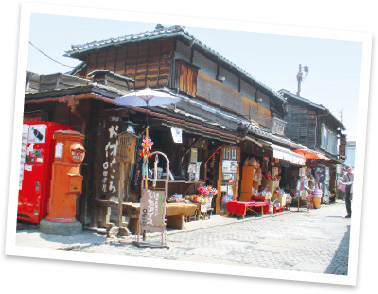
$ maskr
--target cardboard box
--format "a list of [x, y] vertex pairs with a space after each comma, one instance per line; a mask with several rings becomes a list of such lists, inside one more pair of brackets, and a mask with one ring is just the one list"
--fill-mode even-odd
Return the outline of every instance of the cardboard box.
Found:
[[286, 205], [286, 200], [287, 194], [281, 194], [278, 196], [273, 196], [272, 198], [273, 202], [275, 200], [276, 202], [274, 203], [280, 203], [281, 207], [285, 207]]
[[261, 184], [265, 189], [266, 185], [268, 185], [271, 193], [275, 193], [274, 192], [278, 187], [279, 189], [279, 181], [268, 180], [266, 179], [262, 179]]

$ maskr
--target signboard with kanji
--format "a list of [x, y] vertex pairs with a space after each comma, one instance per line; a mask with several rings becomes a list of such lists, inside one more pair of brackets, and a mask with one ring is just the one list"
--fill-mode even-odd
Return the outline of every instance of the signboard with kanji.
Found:
[[346, 135], [344, 134], [342, 134], [340, 138], [341, 138], [340, 143], [340, 159], [346, 159], [346, 154], [345, 150], [346, 142]]
[[101, 194], [103, 198], [105, 196], [110, 197], [115, 197], [117, 194], [118, 183], [117, 164], [117, 149], [119, 143], [117, 139], [118, 134], [121, 128], [121, 122], [120, 118], [116, 117], [111, 117], [106, 120], [105, 126], [103, 130], [103, 141], [104, 143], [101, 152], [103, 153], [102, 156], [101, 187]]
[[165, 192], [156, 190], [142, 189], [142, 196], [140, 202], [140, 229], [153, 232], [163, 232], [165, 228], [165, 223], [166, 203]]

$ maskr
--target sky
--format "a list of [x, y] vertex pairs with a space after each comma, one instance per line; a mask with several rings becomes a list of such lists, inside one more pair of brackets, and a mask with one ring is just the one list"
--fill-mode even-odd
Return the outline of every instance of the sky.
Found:
[[[360, 42], [305, 37], [208, 28], [202, 27], [185, 26], [186, 31], [239, 67], [252, 75], [256, 79], [275, 91], [285, 89], [295, 94], [297, 90], [297, 83], [296, 76], [300, 65], [309, 67], [309, 72], [301, 87], [301, 96], [325, 107], [345, 125], [348, 139], [352, 140], [356, 137], [356, 128], [361, 62], [362, 46]], [[83, 44], [94, 41], [154, 30], [156, 23], [134, 22], [94, 18], [59, 15], [31, 13], [29, 40], [34, 46], [29, 44], [27, 70], [40, 74], [48, 74], [60, 72], [67, 72], [78, 64], [78, 60], [62, 56], [66, 51], [71, 49], [71, 45]], [[62, 64], [55, 62], [44, 55], [45, 54]], [[168, 24], [161, 21], [163, 25], [167, 26], [176, 24]]]

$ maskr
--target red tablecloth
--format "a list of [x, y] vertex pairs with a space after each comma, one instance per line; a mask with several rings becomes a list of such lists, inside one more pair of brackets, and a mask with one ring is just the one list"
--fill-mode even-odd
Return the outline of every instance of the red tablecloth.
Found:
[[263, 213], [269, 213], [269, 207], [268, 203], [261, 201], [249, 200], [247, 201], [229, 201], [227, 204], [227, 212], [232, 213], [234, 213], [240, 215], [245, 215], [246, 213], [246, 208], [249, 207], [263, 207]]

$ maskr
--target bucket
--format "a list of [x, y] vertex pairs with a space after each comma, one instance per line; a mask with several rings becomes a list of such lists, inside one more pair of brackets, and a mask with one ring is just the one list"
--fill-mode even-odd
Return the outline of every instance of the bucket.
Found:
[[320, 207], [321, 199], [322, 198], [315, 198], [314, 196], [313, 201], [314, 209], [318, 209]]

